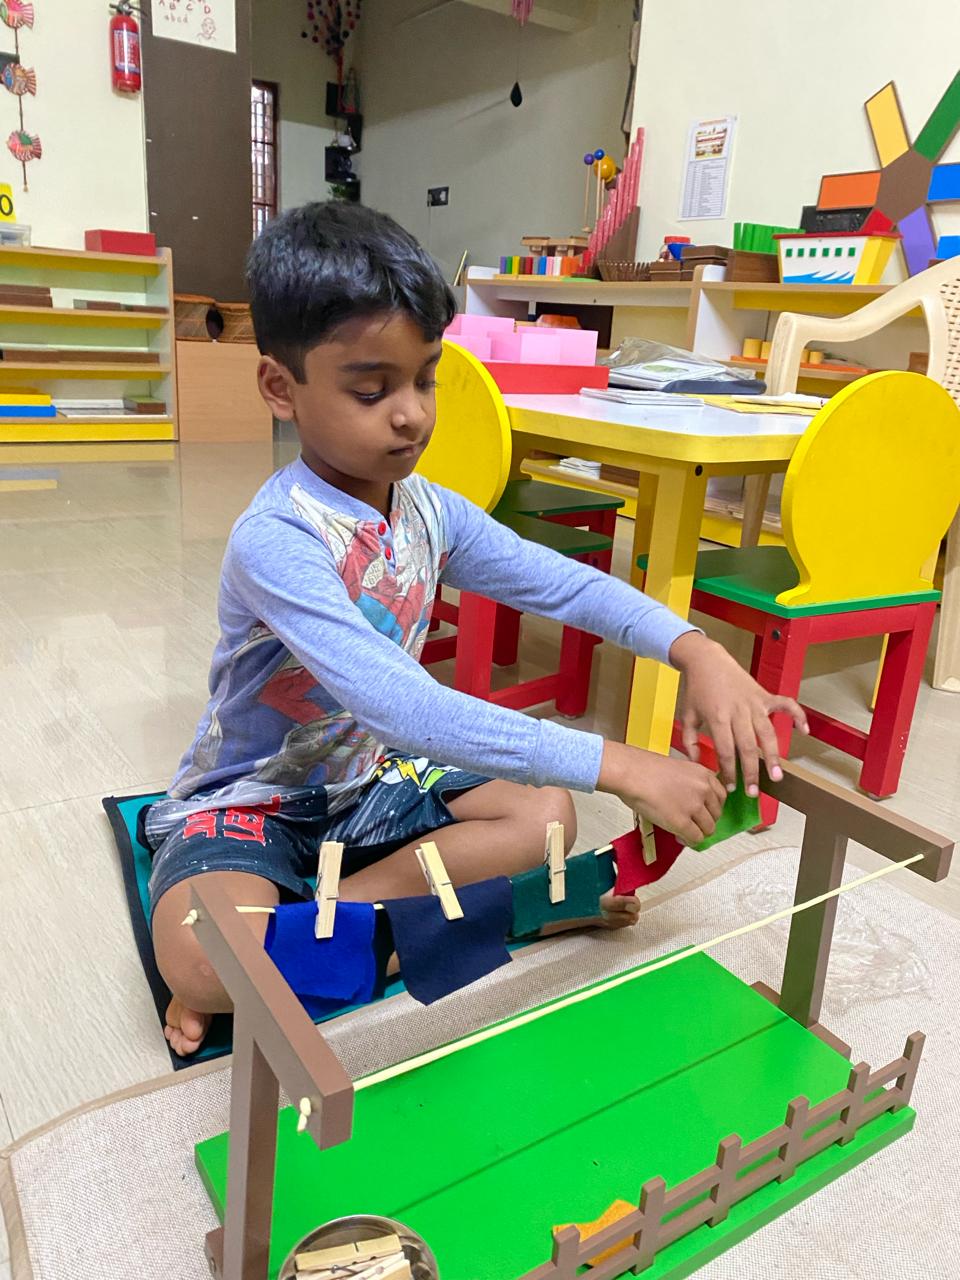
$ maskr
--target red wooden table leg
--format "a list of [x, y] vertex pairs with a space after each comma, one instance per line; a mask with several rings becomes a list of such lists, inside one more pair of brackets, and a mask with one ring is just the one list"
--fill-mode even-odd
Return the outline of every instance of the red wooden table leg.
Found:
[[489, 701], [491, 685], [496, 614], [498, 606], [492, 599], [464, 591], [460, 598], [454, 682], [455, 689]]
[[924, 669], [935, 609], [935, 603], [917, 605], [913, 628], [890, 635], [877, 692], [876, 702], [859, 782], [861, 788], [876, 799], [894, 794], [898, 785], [915, 706]]

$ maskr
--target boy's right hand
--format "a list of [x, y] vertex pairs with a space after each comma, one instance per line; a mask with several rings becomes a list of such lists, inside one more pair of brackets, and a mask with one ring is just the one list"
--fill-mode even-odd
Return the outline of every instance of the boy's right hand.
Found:
[[727, 797], [726, 790], [715, 774], [701, 765], [687, 760], [657, 754], [621, 743], [605, 741], [597, 789], [617, 796], [634, 811], [674, 834], [686, 844], [695, 846], [712, 834]]

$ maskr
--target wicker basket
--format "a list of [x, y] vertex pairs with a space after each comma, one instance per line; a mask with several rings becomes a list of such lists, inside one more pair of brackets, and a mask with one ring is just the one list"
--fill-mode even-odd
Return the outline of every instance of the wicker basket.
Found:
[[211, 336], [208, 326], [208, 314], [215, 305], [214, 298], [198, 295], [174, 294], [175, 316], [175, 332], [177, 340], [210, 342]]
[[255, 338], [249, 304], [245, 303], [219, 303], [218, 308], [223, 320], [223, 329], [220, 341], [227, 343], [255, 343]]
[[646, 281], [650, 279], [649, 262], [602, 260], [597, 260], [596, 264], [604, 281], [613, 282], [627, 282]]

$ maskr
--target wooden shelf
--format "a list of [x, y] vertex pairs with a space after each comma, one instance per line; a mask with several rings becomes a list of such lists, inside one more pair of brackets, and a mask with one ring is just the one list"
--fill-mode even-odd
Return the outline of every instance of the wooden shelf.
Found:
[[[875, 371], [865, 368], [858, 371], [842, 371], [811, 364], [802, 364], [799, 369], [799, 377], [809, 379], [847, 383], [853, 382], [869, 373]], [[741, 358], [734, 359], [730, 358], [727, 363], [735, 370], [740, 369], [762, 372], [766, 370], [768, 362], [764, 360], [745, 360]]]
[[45, 441], [37, 444], [4, 444], [0, 452], [0, 460], [6, 465], [53, 465], [75, 462], [173, 462], [176, 456], [176, 445], [168, 441], [99, 442], [69, 441], [65, 443]]
[[539, 288], [572, 287], [592, 291], [607, 291], [628, 289], [646, 292], [661, 290], [692, 290], [695, 281], [684, 280], [668, 281], [608, 281], [570, 277], [555, 277], [539, 275], [497, 275], [492, 277], [470, 278], [468, 283], [473, 287], [495, 284], [535, 285]]
[[[172, 441], [175, 437], [174, 425], [171, 417], [148, 417], [144, 415], [102, 416], [48, 419], [6, 419], [0, 420], [0, 444], [48, 444], [97, 442]], [[0, 459], [5, 459], [7, 455], [0, 453]]]
[[706, 281], [701, 285], [705, 290], [714, 291], [738, 292], [743, 291], [771, 291], [783, 296], [807, 294], [815, 297], [821, 295], [828, 296], [833, 294], [845, 296], [876, 297], [888, 292], [893, 286], [880, 284], [874, 285], [818, 285], [755, 281], [725, 281]]
[[80, 271], [107, 274], [151, 276], [158, 275], [167, 264], [165, 257], [151, 257], [136, 255], [102, 253], [31, 246], [1, 246], [0, 251], [0, 266], [5, 264], [37, 270]]
[[0, 323], [19, 323], [64, 325], [82, 327], [145, 329], [158, 329], [171, 319], [169, 311], [152, 313], [121, 310], [93, 310], [69, 308], [5, 305], [0, 305]]
[[143, 378], [158, 379], [171, 373], [173, 367], [169, 364], [105, 363], [101, 365], [91, 363], [49, 362], [18, 362], [3, 360], [0, 364], [0, 384], [5, 374], [28, 375], [34, 381], [88, 379], [111, 380], [139, 379]]

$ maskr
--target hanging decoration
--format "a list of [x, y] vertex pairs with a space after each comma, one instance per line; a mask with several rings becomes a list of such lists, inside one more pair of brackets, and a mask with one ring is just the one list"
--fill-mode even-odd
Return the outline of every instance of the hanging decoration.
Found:
[[21, 65], [20, 30], [33, 28], [35, 17], [34, 5], [23, 0], [0, 0], [0, 20], [14, 32], [15, 58], [4, 63], [0, 78], [8, 92], [17, 98], [20, 127], [12, 131], [7, 140], [8, 151], [21, 163], [23, 171], [23, 189], [28, 192], [27, 162], [42, 157], [42, 146], [39, 136], [27, 131], [24, 120], [23, 99], [25, 95], [36, 95], [37, 83], [35, 71]]
[[[517, 21], [521, 30], [526, 26], [533, 8], [534, 0], [512, 0], [512, 15]], [[520, 65], [520, 37], [518, 31], [517, 52], [517, 72], [515, 82], [510, 92], [509, 99], [512, 105], [517, 108], [523, 103], [523, 94], [519, 83]]]
[[323, 44], [325, 52], [336, 61], [338, 70], [338, 83], [343, 84], [343, 58], [346, 42], [356, 30], [360, 19], [362, 0], [307, 0], [306, 11], [307, 23], [301, 34], [304, 39], [310, 38], [314, 44]]

